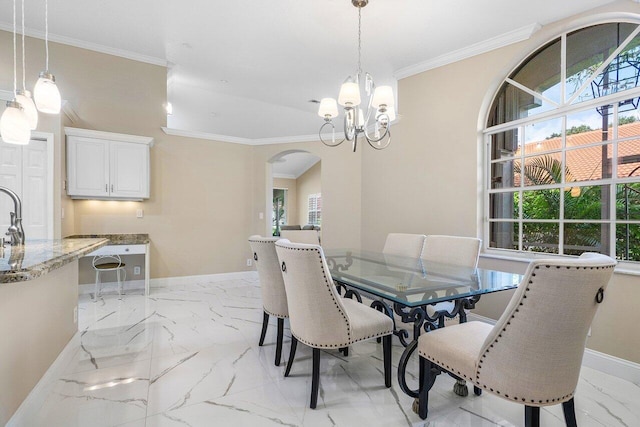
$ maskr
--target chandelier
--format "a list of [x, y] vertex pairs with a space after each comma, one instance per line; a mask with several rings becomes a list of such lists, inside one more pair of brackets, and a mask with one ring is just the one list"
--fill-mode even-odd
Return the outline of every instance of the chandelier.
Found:
[[[372, 148], [381, 150], [387, 147], [391, 141], [390, 125], [395, 118], [395, 104], [392, 86], [382, 86], [376, 87], [372, 77], [369, 73], [361, 71], [361, 9], [367, 5], [370, 0], [351, 0], [353, 5], [358, 9], [358, 59], [356, 75], [347, 77], [341, 87], [337, 101], [333, 98], [323, 98], [320, 103], [318, 115], [326, 120], [319, 130], [319, 138], [325, 145], [334, 147], [339, 145], [346, 140], [352, 142], [353, 153], [357, 148], [358, 138], [363, 136]], [[335, 129], [332, 119], [339, 115], [337, 103], [344, 107], [344, 138], [336, 142]], [[327, 140], [323, 133], [331, 132], [331, 139]], [[365, 93], [364, 99], [360, 94]]]

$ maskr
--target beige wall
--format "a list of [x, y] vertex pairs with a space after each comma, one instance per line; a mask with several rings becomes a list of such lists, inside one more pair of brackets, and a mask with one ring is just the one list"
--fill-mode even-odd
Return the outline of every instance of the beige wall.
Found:
[[[267, 201], [264, 195], [271, 194], [272, 181], [270, 171], [272, 165], [268, 162], [274, 157], [281, 153], [291, 151], [302, 151], [311, 153], [319, 157], [322, 165], [320, 173], [323, 198], [323, 214], [322, 235], [324, 247], [359, 247], [361, 238], [360, 231], [361, 199], [361, 150], [357, 153], [352, 153], [349, 146], [343, 145], [336, 148], [327, 147], [320, 142], [308, 142], [259, 146], [253, 147], [253, 162], [254, 178], [251, 196], [252, 205], [251, 216], [251, 231], [245, 238], [252, 234], [264, 234], [269, 224], [267, 220], [258, 218], [261, 212], [267, 212]], [[246, 258], [251, 254], [247, 244], [245, 252]]]
[[314, 194], [321, 193], [321, 161], [319, 161], [297, 179], [298, 207], [298, 224], [304, 225], [308, 224], [308, 198], [310, 194]]
[[57, 357], [77, 330], [77, 325], [74, 321], [73, 310], [77, 307], [78, 293], [78, 264], [74, 261], [41, 277], [25, 282], [0, 284], [0, 335], [2, 342], [0, 356], [0, 425], [4, 425]]
[[[608, 7], [545, 27], [528, 40], [400, 80], [398, 87], [400, 122], [392, 128], [393, 142], [389, 148], [380, 152], [363, 147], [362, 176], [362, 245], [364, 249], [381, 250], [387, 232], [400, 232], [481, 236], [478, 219], [482, 210], [482, 168], [481, 131], [490, 101], [502, 80], [517, 64], [537, 48], [566, 30], [591, 23], [589, 16], [617, 11], [640, 12], [638, 6], [628, 1], [619, 1]], [[616, 274], [610, 285], [604, 302], [594, 322], [588, 348], [640, 363], [640, 335], [636, 330], [640, 320], [640, 311], [632, 309], [631, 302], [640, 300], [640, 277]], [[501, 314], [511, 294], [500, 293], [483, 297], [476, 312], [495, 319]], [[484, 259], [481, 265], [524, 272], [524, 263]]]
[[300, 224], [298, 221], [298, 209], [297, 186], [297, 179], [273, 178], [273, 188], [283, 189], [287, 189], [287, 198], [285, 206], [287, 224], [293, 225]]
[[[166, 123], [162, 105], [166, 99], [166, 72], [165, 68], [51, 43], [51, 69], [56, 75], [64, 98], [71, 101], [81, 121], [64, 125], [154, 137], [157, 143], [151, 150], [152, 198], [143, 202], [121, 202], [69, 201], [62, 194], [56, 201], [58, 208], [65, 206], [65, 220], [57, 219], [62, 236], [75, 233], [136, 232], [151, 234], [151, 278], [243, 271], [249, 269], [245, 263], [251, 254], [246, 240], [249, 235], [269, 233], [272, 184], [270, 158], [291, 149], [309, 152], [322, 158], [321, 183], [323, 198], [323, 246], [380, 249], [388, 232], [440, 233], [477, 236], [479, 212], [482, 206], [480, 130], [492, 95], [508, 72], [532, 51], [567, 28], [588, 24], [588, 14], [545, 27], [529, 40], [400, 80], [398, 87], [400, 122], [392, 128], [393, 142], [389, 148], [380, 152], [362, 144], [354, 154], [348, 145], [330, 149], [319, 142], [250, 146], [167, 136], [159, 128]], [[638, 335], [634, 326], [640, 323], [640, 311], [629, 309], [630, 301], [640, 300], [640, 288], [637, 277], [616, 275], [594, 325], [589, 347], [640, 363]], [[29, 86], [33, 86], [37, 72], [43, 68], [42, 40], [28, 40]], [[504, 297], [484, 297], [478, 312], [495, 317], [504, 308]], [[638, 6], [626, 0], [615, 3], [596, 12], [638, 12]], [[0, 89], [11, 88], [10, 61], [0, 62]], [[0, 55], [10, 57], [10, 37], [0, 31]], [[144, 219], [134, 217], [137, 206], [145, 211]], [[51, 125], [60, 143], [61, 125]], [[60, 176], [64, 175], [63, 159], [58, 159]], [[500, 268], [506, 268], [503, 261], [491, 260]]]

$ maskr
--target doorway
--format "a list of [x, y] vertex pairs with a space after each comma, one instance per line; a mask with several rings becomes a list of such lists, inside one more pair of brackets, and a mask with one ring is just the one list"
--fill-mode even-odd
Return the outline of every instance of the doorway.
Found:
[[272, 189], [269, 197], [273, 202], [273, 206], [271, 218], [271, 229], [274, 236], [278, 235], [282, 227], [298, 228], [313, 226], [320, 230], [322, 220], [321, 185], [321, 158], [308, 152], [300, 151], [286, 151], [275, 156], [269, 161], [272, 165]]

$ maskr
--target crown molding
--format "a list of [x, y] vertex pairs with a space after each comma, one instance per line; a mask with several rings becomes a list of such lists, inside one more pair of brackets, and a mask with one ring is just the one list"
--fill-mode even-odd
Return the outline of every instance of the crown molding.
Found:
[[426, 61], [397, 70], [393, 75], [397, 80], [408, 77], [449, 64], [500, 48], [528, 39], [543, 27], [538, 23], [534, 23], [529, 25], [474, 44], [467, 47], [450, 52]]
[[63, 100], [62, 103], [62, 111], [73, 124], [78, 123], [80, 122], [80, 118], [75, 110], [69, 101]]
[[319, 141], [318, 135], [309, 135], [293, 136], [266, 138], [259, 138], [255, 139], [236, 137], [205, 132], [185, 130], [165, 127], [160, 128], [168, 135], [216, 141], [255, 146], [262, 145], [268, 145], [288, 143], [311, 142]]
[[294, 176], [296, 175], [289, 174], [273, 173], [272, 176], [273, 178], [286, 179], [290, 179], [295, 180], [299, 177]]
[[118, 141], [142, 144], [153, 146], [154, 141], [154, 137], [149, 137], [116, 133], [69, 127], [64, 127], [65, 135], [70, 136], [76, 136], [90, 138], [103, 139], [113, 141]]
[[[167, 59], [144, 55], [139, 53], [107, 46], [64, 36], [48, 33], [48, 41], [68, 45], [115, 56], [159, 66], [166, 67], [169, 65]], [[37, 30], [25, 29], [25, 35], [31, 37], [44, 40], [45, 36], [44, 32]], [[0, 23], [0, 29], [12, 33], [14, 27], [11, 25]], [[16, 34], [22, 34], [18, 30]]]

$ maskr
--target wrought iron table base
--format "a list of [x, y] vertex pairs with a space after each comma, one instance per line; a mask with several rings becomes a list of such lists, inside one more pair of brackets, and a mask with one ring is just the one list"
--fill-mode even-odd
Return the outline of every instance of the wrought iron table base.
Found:
[[[417, 347], [419, 337], [422, 329], [426, 332], [444, 327], [446, 318], [460, 317], [460, 323], [465, 323], [467, 319], [466, 310], [475, 308], [475, 304], [480, 300], [480, 295], [454, 300], [454, 307], [452, 311], [436, 311], [433, 316], [429, 316], [425, 305], [411, 308], [396, 302], [393, 303], [393, 309], [383, 300], [375, 300], [371, 303], [371, 307], [388, 315], [393, 321], [393, 333], [405, 348], [398, 365], [398, 379], [401, 390], [414, 399], [413, 409], [417, 414], [419, 389], [413, 390], [406, 384], [406, 369], [409, 361]], [[463, 397], [468, 395], [468, 389], [466, 381], [446, 371], [441, 370], [436, 373], [446, 372], [456, 380], [453, 390], [455, 394]], [[335, 281], [340, 295], [344, 291], [344, 298], [355, 298], [362, 303], [362, 299], [359, 293], [340, 282]], [[398, 329], [395, 320], [394, 313], [401, 317], [403, 323], [413, 323], [413, 340], [408, 342], [409, 332], [405, 329]], [[482, 391], [474, 386], [474, 394], [479, 395]]]

